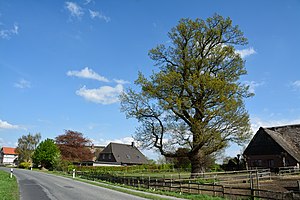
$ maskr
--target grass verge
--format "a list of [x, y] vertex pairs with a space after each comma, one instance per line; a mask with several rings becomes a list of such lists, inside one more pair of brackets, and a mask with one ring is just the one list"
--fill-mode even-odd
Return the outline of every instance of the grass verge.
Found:
[[10, 176], [10, 174], [4, 171], [0, 170], [0, 194], [1, 200], [19, 200], [19, 193], [18, 184], [16, 179], [14, 175], [11, 179]]

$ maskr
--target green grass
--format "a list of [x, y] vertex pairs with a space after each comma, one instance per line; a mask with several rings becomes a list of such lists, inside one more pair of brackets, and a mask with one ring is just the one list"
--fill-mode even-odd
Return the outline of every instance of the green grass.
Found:
[[19, 200], [19, 195], [18, 184], [16, 179], [13, 175], [13, 178], [10, 178], [10, 174], [1, 170], [0, 171], [0, 196], [1, 200]]

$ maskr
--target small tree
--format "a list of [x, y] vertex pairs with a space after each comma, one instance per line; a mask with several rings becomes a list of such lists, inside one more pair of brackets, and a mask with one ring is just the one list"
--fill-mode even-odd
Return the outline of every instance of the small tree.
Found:
[[61, 153], [62, 159], [66, 161], [75, 162], [90, 161], [93, 159], [93, 155], [89, 148], [85, 147], [89, 145], [90, 145], [91, 141], [88, 139], [83, 137], [83, 134], [79, 132], [68, 130], [66, 130], [64, 134], [57, 136], [55, 141]]
[[57, 164], [57, 162], [60, 157], [60, 152], [57, 146], [52, 139], [46, 139], [46, 140], [41, 142], [37, 147], [34, 153], [32, 158], [34, 163], [37, 165], [41, 165], [42, 168], [53, 169]]
[[32, 156], [41, 138], [41, 134], [39, 133], [35, 133], [37, 134], [33, 135], [29, 133], [28, 135], [24, 135], [20, 138], [18, 140], [18, 145], [16, 150], [19, 154], [18, 158], [20, 163], [23, 162], [28, 162], [28, 163], [32, 162]]

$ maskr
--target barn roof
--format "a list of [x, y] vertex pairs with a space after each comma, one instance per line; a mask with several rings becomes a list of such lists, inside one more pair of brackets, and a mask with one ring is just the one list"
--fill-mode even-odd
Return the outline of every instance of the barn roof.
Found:
[[263, 129], [267, 132], [265, 133], [269, 134], [287, 153], [288, 153], [292, 156], [299, 162], [300, 162], [300, 124], [295, 124], [297, 125], [292, 125], [273, 127]]
[[261, 134], [262, 132], [268, 135], [289, 154], [298, 162], [300, 162], [300, 124], [295, 124], [297, 125], [288, 125], [284, 126], [270, 127], [266, 128], [260, 127], [256, 134], [244, 152], [245, 154], [248, 150], [248, 148], [253, 140], [256, 136], [257, 134]]

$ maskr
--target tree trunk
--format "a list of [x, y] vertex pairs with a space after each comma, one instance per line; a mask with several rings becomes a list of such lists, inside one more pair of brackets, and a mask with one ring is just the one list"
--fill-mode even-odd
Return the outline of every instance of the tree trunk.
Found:
[[189, 156], [189, 158], [191, 162], [191, 177], [194, 178], [199, 176], [203, 171], [203, 166], [201, 161], [202, 159], [201, 160], [201, 155], [198, 151], [197, 153], [195, 153]]

